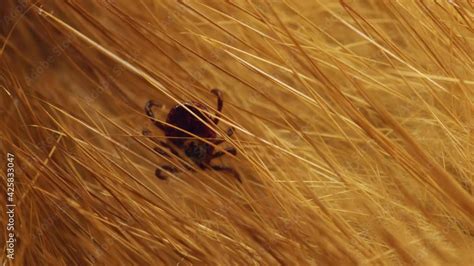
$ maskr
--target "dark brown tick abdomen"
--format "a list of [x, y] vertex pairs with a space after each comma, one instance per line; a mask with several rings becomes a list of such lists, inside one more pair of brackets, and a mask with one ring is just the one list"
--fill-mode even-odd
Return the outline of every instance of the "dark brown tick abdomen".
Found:
[[[216, 138], [215, 132], [198, 119], [181, 105], [178, 105], [171, 109], [167, 117], [166, 123], [173, 125], [177, 128], [173, 128], [168, 125], [165, 131], [165, 134], [169, 139], [173, 143], [178, 146], [182, 146], [186, 139], [192, 138], [192, 136], [184, 132], [183, 131], [186, 131], [191, 133], [202, 138], [208, 139], [209, 142]], [[212, 122], [211, 119], [206, 115], [199, 110], [208, 110], [202, 104], [193, 102], [194, 103], [184, 103], [185, 106], [202, 120], [211, 126]], [[178, 128], [184, 129], [181, 132]]]

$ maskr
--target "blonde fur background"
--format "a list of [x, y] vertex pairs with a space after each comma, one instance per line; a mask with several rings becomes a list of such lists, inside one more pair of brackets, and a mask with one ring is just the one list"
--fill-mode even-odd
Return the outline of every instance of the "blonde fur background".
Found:
[[[363, 0], [341, 1], [161, 1], [157, 0], [63, 1], [23, 1], [3, 0], [0, 4], [1, 25], [0, 78], [2, 209], [5, 205], [6, 152], [15, 153], [16, 259], [10, 262], [2, 251], [2, 262], [14, 265], [256, 265], [472, 265], [474, 261], [473, 135], [474, 43], [474, 10], [472, 1], [393, 1]], [[141, 133], [147, 127], [157, 139], [164, 135], [152, 125], [142, 109], [149, 98], [166, 105], [156, 116], [164, 121], [167, 110], [178, 103], [191, 100], [203, 102], [214, 111], [216, 99], [209, 91], [219, 87], [224, 93], [224, 111], [218, 133], [233, 125], [237, 133], [220, 147], [236, 146], [237, 156], [226, 155], [216, 163], [234, 167], [243, 178], [242, 184], [223, 172], [204, 171], [175, 173], [164, 182], [153, 175], [159, 164], [181, 164], [176, 157], [169, 159], [152, 150], [157, 145]], [[0, 243], [5, 244], [6, 213], [2, 210]]]

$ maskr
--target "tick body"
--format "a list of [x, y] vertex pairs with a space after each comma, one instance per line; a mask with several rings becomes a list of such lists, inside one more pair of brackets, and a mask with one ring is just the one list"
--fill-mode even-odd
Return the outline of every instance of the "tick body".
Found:
[[[166, 124], [159, 121], [155, 118], [153, 111], [153, 107], [162, 107], [158, 104], [151, 100], [146, 103], [145, 111], [155, 126], [162, 130], [167, 138], [168, 142], [160, 141], [156, 142], [167, 148], [176, 156], [182, 157], [173, 146], [183, 151], [185, 156], [201, 169], [213, 169], [217, 171], [224, 171], [232, 174], [240, 181], [240, 176], [233, 168], [213, 165], [211, 165], [211, 161], [226, 154], [225, 152], [219, 151], [215, 152], [215, 146], [224, 142], [224, 140], [219, 138], [216, 133], [209, 125], [214, 124], [218, 124], [223, 106], [222, 93], [217, 88], [210, 91], [217, 96], [217, 111], [215, 118], [211, 118], [207, 109], [204, 105], [198, 102], [187, 102], [172, 108], [169, 112], [166, 119]], [[177, 173], [178, 169], [174, 166], [168, 165], [164, 165], [160, 167], [167, 172]], [[162, 171], [158, 168], [155, 173], [158, 178], [163, 179], [167, 179]], [[236, 148], [226, 148], [226, 152], [236, 155]], [[234, 133], [231, 127], [226, 132], [229, 137]], [[156, 147], [156, 149], [159, 154], [168, 155]], [[186, 165], [182, 165], [188, 170], [193, 171], [194, 169]], [[145, 136], [150, 134], [149, 130], [144, 130]]]

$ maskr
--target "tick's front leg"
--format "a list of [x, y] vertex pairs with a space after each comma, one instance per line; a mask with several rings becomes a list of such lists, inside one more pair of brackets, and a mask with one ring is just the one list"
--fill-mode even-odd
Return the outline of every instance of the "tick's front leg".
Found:
[[161, 107], [164, 105], [155, 103], [153, 100], [150, 100], [146, 103], [145, 108], [145, 112], [156, 127], [160, 128], [161, 130], [166, 131], [167, 127], [165, 124], [157, 120], [154, 115], [152, 108], [155, 107]]
[[213, 120], [214, 124], [216, 124], [217, 125], [221, 116], [221, 113], [223, 106], [222, 92], [218, 89], [214, 88], [216, 89], [212, 89], [211, 92], [212, 93], [217, 96], [217, 111]]

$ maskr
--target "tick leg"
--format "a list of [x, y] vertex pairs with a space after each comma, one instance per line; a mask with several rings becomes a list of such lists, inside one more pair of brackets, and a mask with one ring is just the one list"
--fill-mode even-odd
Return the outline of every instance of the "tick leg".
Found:
[[186, 170], [190, 171], [194, 171], [195, 170], [186, 163], [186, 162], [176, 150], [171, 146], [167, 143], [162, 141], [160, 141], [160, 144], [165, 147], [169, 149], [177, 158], [181, 159], [182, 160], [178, 160], [181, 164], [182, 166], [186, 168]]
[[155, 117], [152, 109], [154, 106], [158, 107], [162, 107], [162, 105], [160, 104], [155, 103], [153, 100], [149, 100], [146, 104], [145, 107], [145, 111], [148, 116], [155, 126], [159, 128], [164, 131], [167, 129], [167, 126], [161, 122], [157, 120], [156, 119]]
[[[169, 173], [177, 173], [181, 171], [177, 168], [177, 167], [169, 165], [162, 165], [161, 168], [162, 169], [158, 168], [155, 170], [155, 174], [159, 179], [166, 180], [167, 178], [161, 169]], [[196, 171], [192, 168], [186, 165], [184, 165], [185, 168], [189, 171], [195, 172], [193, 171]]]
[[[143, 135], [148, 137], [157, 144], [167, 148], [169, 150], [176, 156], [181, 158], [178, 152], [171, 146], [167, 143], [158, 139], [158, 138], [151, 136], [151, 132], [147, 129], [144, 129], [142, 132]], [[154, 150], [160, 154], [164, 155], [168, 157], [165, 151], [159, 147], [155, 147]]]
[[174, 155], [179, 158], [181, 158], [181, 157], [177, 151], [171, 146], [167, 143], [163, 141], [159, 141], [160, 144], [164, 147], [168, 148], [173, 154]]
[[241, 184], [242, 182], [240, 176], [236, 170], [232, 168], [228, 167], [220, 166], [213, 165], [215, 166], [210, 166], [213, 170], [217, 171], [221, 171], [226, 172], [232, 174]]
[[[237, 154], [237, 150], [233, 147], [229, 147], [224, 150], [231, 154], [235, 156]], [[214, 159], [222, 156], [226, 154], [226, 153], [222, 151], [218, 151], [216, 152], [212, 155], [212, 159]]]
[[[161, 168], [167, 172], [171, 173], [175, 173], [179, 172], [179, 169], [173, 166], [167, 165], [162, 165]], [[162, 172], [160, 168], [158, 168], [155, 170], [155, 174], [159, 179], [166, 180], [167, 178]]]
[[[165, 142], [161, 141], [159, 143], [163, 146], [169, 149], [173, 154], [173, 155], [182, 160], [178, 160], [182, 166], [186, 168], [186, 170], [193, 171], [195, 170], [186, 163], [186, 162], [176, 150], [171, 146]], [[167, 157], [170, 158], [170, 156], [159, 147], [155, 147], [154, 150], [159, 153], [162, 154]]]
[[[231, 127], [227, 129], [226, 133], [230, 138], [233, 135], [234, 131], [235, 130]], [[218, 139], [213, 142], [215, 143], [213, 144], [218, 145], [224, 142], [226, 140], [222, 139]]]
[[223, 106], [222, 92], [219, 89], [215, 88], [216, 89], [212, 89], [211, 92], [212, 93], [217, 96], [217, 111], [213, 120], [214, 124], [216, 124], [217, 125], [221, 116], [221, 113]]
[[226, 132], [226, 133], [230, 138], [234, 133], [234, 128], [233, 127], [229, 127]]
[[170, 158], [169, 154], [165, 152], [162, 148], [157, 146], [158, 147], [153, 148], [154, 151], [163, 156]]

